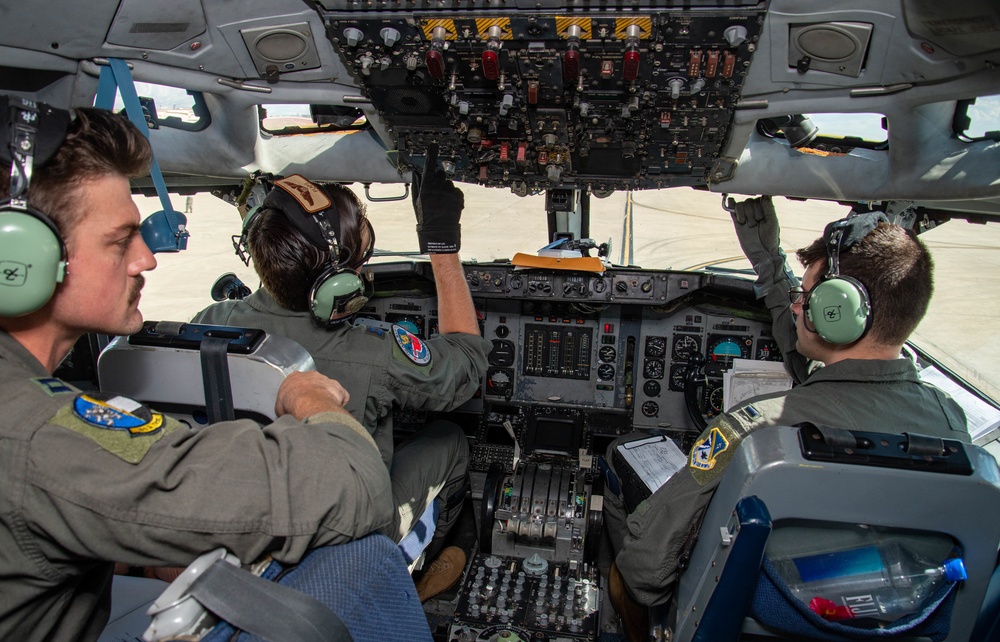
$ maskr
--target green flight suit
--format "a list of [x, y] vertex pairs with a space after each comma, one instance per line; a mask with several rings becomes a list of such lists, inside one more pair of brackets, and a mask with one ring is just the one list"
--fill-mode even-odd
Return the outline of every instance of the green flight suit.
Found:
[[[970, 442], [964, 412], [947, 394], [920, 381], [914, 364], [907, 359], [881, 360], [845, 360], [808, 372], [809, 361], [797, 352], [795, 323], [786, 292], [799, 281], [785, 268], [783, 254], [774, 261], [755, 263], [758, 276], [754, 290], [772, 314], [772, 333], [782, 351], [786, 369], [798, 386], [788, 391], [755, 397], [731, 412], [716, 417], [699, 436], [693, 450], [719, 430], [728, 445], [724, 451], [717, 453], [710, 471], [704, 471], [691, 460], [629, 515], [621, 498], [610, 492], [605, 494], [604, 518], [622, 578], [635, 599], [645, 605], [662, 604], [670, 600], [679, 574], [678, 559], [689, 540], [697, 536], [702, 517], [739, 441], [752, 431], [769, 426], [790, 426], [804, 421], [845, 429], [894, 433], [911, 432]], [[615, 474], [610, 455], [619, 444], [648, 435], [623, 436], [609, 446], [606, 459]]]
[[197, 431], [130, 400], [111, 395], [85, 394], [53, 377], [13, 338], [0, 330], [0, 556], [0, 640], [96, 640], [108, 620], [113, 562], [142, 566], [186, 566], [199, 555], [223, 546], [248, 563], [267, 551], [280, 561], [294, 563], [313, 547], [346, 542], [375, 531], [388, 530], [392, 522], [391, 483], [374, 442], [364, 428], [345, 413], [321, 413], [301, 422], [288, 415], [263, 428], [249, 420], [227, 422]]
[[[427, 353], [423, 359], [405, 350], [391, 331], [346, 322], [329, 330], [319, 328], [313, 321], [310, 313], [291, 311], [279, 305], [267, 291], [261, 288], [243, 300], [218, 302], [199, 312], [192, 320], [196, 323], [258, 328], [297, 341], [313, 356], [318, 371], [340, 382], [351, 395], [347, 408], [372, 434], [390, 471], [398, 513], [397, 539], [403, 537], [436, 493], [442, 498], [442, 512], [438, 522], [440, 534], [446, 533], [459, 515], [455, 504], [464, 497], [468, 454], [467, 439], [458, 427], [443, 421], [426, 426], [394, 452], [392, 414], [393, 406], [436, 411], [455, 409], [474, 395], [487, 368], [487, 355], [491, 344], [480, 336], [458, 333], [439, 335], [426, 341], [415, 340]], [[428, 487], [436, 490], [427, 498]]]

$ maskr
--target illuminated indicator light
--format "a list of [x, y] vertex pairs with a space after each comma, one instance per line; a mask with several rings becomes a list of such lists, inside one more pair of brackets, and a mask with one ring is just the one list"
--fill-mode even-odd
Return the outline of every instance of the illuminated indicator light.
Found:
[[538, 163], [543, 165], [548, 163], [548, 156], [547, 152], [541, 150], [538, 154]]
[[584, 322], [584, 320], [582, 319], [577, 319], [576, 322], [578, 324], [583, 324]]
[[497, 52], [491, 49], [486, 49], [482, 55], [482, 67], [484, 77], [489, 80], [496, 80], [499, 76], [499, 65]]
[[701, 62], [701, 50], [690, 50], [689, 67], [689, 77], [696, 78], [699, 74]]
[[719, 62], [720, 52], [717, 50], [712, 50], [707, 53], [707, 59], [705, 71], [705, 77], [711, 78], [716, 76]]
[[526, 142], [519, 142], [516, 158], [516, 162], [525, 162], [526, 158]]
[[603, 60], [601, 64], [601, 69], [600, 74], [602, 79], [610, 79], [614, 72], [614, 65], [613, 61], [609, 60]]
[[724, 53], [723, 67], [721, 73], [722, 76], [728, 78], [732, 77], [734, 71], [736, 60], [736, 54], [728, 51]]
[[574, 49], [569, 49], [564, 53], [563, 60], [563, 77], [565, 82], [572, 82], [579, 76], [580, 60], [580, 54], [578, 50]]
[[501, 143], [500, 152], [500, 160], [505, 161], [509, 160], [509, 143]]
[[636, 50], [625, 51], [624, 58], [622, 76], [625, 81], [631, 81], [635, 80], [638, 74], [640, 58], [640, 53]]
[[604, 326], [604, 333], [609, 334], [607, 333], [612, 333], [614, 329], [614, 325], [610, 323], [605, 323]]
[[444, 76], [444, 62], [442, 52], [435, 48], [430, 48], [425, 55], [425, 62], [429, 74], [436, 79], [442, 79]]

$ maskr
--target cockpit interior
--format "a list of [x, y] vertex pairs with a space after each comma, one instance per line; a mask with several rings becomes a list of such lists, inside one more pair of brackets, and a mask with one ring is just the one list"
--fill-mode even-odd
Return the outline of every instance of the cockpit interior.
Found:
[[[715, 195], [765, 195], [837, 203], [858, 211], [878, 211], [918, 233], [943, 224], [996, 223], [1000, 209], [1000, 5], [974, 0], [834, 0], [820, 4], [786, 0], [176, 0], [165, 4], [133, 0], [0, 2], [0, 89], [62, 108], [93, 104], [103, 70], [123, 60], [135, 84], [164, 187], [151, 178], [134, 181], [136, 195], [181, 197], [208, 192], [234, 207], [255, 204], [254, 177], [300, 174], [314, 181], [370, 187], [387, 184], [406, 198], [431, 145], [451, 181], [543, 200], [536, 221], [547, 239], [601, 260], [595, 270], [525, 267], [508, 260], [465, 260], [464, 269], [483, 335], [493, 345], [479, 393], [447, 416], [462, 427], [469, 441], [474, 552], [458, 587], [425, 605], [436, 640], [597, 640], [620, 632], [605, 592], [608, 548], [602, 542], [603, 455], [614, 438], [636, 431], [672, 438], [685, 453], [711, 419], [726, 410], [723, 391], [734, 360], [781, 362], [769, 316], [747, 272], [682, 269], [617, 262], [591, 233], [594, 203], [613, 194], [688, 188]], [[437, 335], [438, 312], [430, 263], [420, 256], [390, 254], [372, 264], [377, 293], [358, 313], [357, 323], [398, 324], [422, 339]], [[180, 350], [151, 324], [144, 338], [89, 338], [67, 376], [97, 384], [97, 357], [104, 349], [108, 380], [131, 386], [129, 353], [143, 349]], [[396, 407], [394, 425], [400, 440], [425, 424], [429, 413]], [[231, 365], [282, 349], [242, 335], [247, 344], [230, 352]], [[831, 113], [847, 124], [875, 116], [869, 132], [844, 134], [817, 123]], [[168, 219], [166, 234], [198, 233], [198, 217]], [[168, 408], [199, 405], [161, 386]], [[996, 412], [997, 402], [961, 381], [957, 384]], [[178, 90], [183, 106], [168, 102], [150, 86]], [[930, 366], [930, 356], [914, 346], [912, 358]], [[243, 407], [244, 416], [267, 416], [260, 408]], [[998, 426], [976, 443], [995, 441]], [[285, 116], [289, 104], [305, 114]], [[165, 334], [185, 334], [173, 324]]]

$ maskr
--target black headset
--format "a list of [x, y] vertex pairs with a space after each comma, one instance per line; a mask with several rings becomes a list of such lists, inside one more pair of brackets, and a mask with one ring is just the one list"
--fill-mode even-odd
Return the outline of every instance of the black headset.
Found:
[[293, 226], [314, 246], [328, 252], [328, 258], [313, 281], [309, 291], [309, 309], [315, 322], [322, 327], [329, 328], [341, 323], [346, 316], [358, 312], [371, 297], [374, 290], [372, 271], [359, 269], [372, 256], [375, 241], [374, 232], [367, 218], [362, 219], [368, 227], [368, 244], [364, 253], [358, 258], [339, 243], [340, 215], [334, 202], [325, 188], [296, 174], [276, 180], [261, 205], [247, 214], [239, 240], [234, 237], [234, 246], [239, 257], [248, 265], [247, 241], [263, 209], [273, 209], [283, 212]]
[[10, 164], [10, 195], [0, 203], [0, 317], [15, 317], [27, 315], [43, 307], [52, 297], [58, 284], [65, 278], [68, 263], [66, 246], [56, 225], [45, 214], [27, 204], [27, 194], [33, 169], [39, 169], [54, 155], [65, 138], [70, 120], [69, 112], [20, 98], [1, 96], [0, 101], [0, 117], [5, 117], [6, 127], [0, 128], [0, 159]]
[[808, 322], [805, 328], [816, 333], [827, 342], [838, 345], [846, 345], [856, 342], [868, 332], [872, 323], [872, 306], [867, 288], [856, 278], [840, 274], [840, 255], [870, 233], [881, 222], [889, 220], [880, 212], [854, 213], [845, 218], [828, 224], [823, 236], [828, 258], [828, 270], [806, 296], [802, 306]]

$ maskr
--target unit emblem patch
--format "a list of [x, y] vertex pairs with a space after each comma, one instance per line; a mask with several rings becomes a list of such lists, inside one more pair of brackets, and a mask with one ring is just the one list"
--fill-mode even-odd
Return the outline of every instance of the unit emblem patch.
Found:
[[160, 430], [163, 424], [163, 416], [158, 413], [154, 413], [142, 404], [126, 397], [96, 393], [78, 395], [73, 404], [73, 414], [91, 426], [109, 430], [121, 431], [133, 436], [154, 434]]
[[713, 428], [705, 438], [695, 444], [691, 451], [690, 460], [690, 467], [694, 469], [706, 471], [713, 469], [716, 465], [718, 456], [725, 452], [729, 445], [728, 441], [721, 431], [717, 428]]
[[403, 353], [409, 360], [418, 365], [428, 365], [431, 361], [431, 353], [429, 348], [423, 340], [398, 325], [392, 325], [392, 333], [398, 346]]

